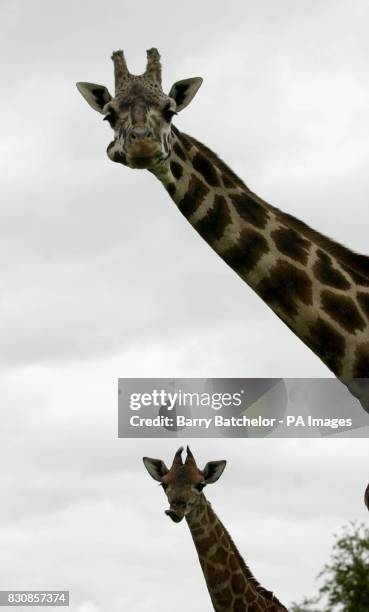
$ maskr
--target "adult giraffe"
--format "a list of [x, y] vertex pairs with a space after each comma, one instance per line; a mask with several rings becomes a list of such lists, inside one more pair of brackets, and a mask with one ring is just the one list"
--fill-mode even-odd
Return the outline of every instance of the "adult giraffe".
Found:
[[217, 481], [225, 468], [226, 461], [212, 461], [206, 464], [204, 470], [200, 471], [188, 446], [187, 455], [184, 465], [182, 461], [182, 446], [174, 456], [173, 463], [169, 471], [162, 460], [145, 457], [143, 459], [146, 468], [151, 476], [161, 484], [167, 496], [170, 506], [166, 513], [176, 524], [185, 517], [191, 533], [199, 558], [213, 606], [216, 612], [287, 612], [287, 608], [270, 592], [259, 584], [244, 561], [229, 534], [214, 512], [202, 491], [205, 486]]
[[223, 259], [274, 311], [305, 344], [312, 349], [335, 375], [346, 384], [365, 409], [369, 412], [369, 257], [355, 253], [310, 228], [301, 221], [277, 209], [254, 194], [233, 171], [210, 150], [192, 137], [182, 133], [171, 124], [172, 117], [188, 105], [201, 85], [203, 79], [196, 77], [176, 82], [167, 96], [162, 90], [160, 55], [154, 48], [147, 51], [148, 62], [144, 74], [138, 76], [129, 74], [122, 50], [112, 54], [115, 70], [115, 97], [111, 96], [105, 86], [82, 82], [76, 83], [80, 92], [90, 105], [104, 116], [114, 130], [114, 139], [107, 148], [109, 159], [132, 168], [146, 168], [160, 180], [181, 212], [199, 233]]

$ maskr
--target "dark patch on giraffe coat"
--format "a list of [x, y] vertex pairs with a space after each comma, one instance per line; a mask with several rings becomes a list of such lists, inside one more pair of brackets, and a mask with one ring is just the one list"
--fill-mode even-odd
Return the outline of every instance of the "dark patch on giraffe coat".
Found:
[[225, 586], [222, 590], [217, 592], [214, 594], [215, 600], [217, 603], [217, 605], [222, 606], [218, 609], [226, 610], [232, 601], [233, 600], [233, 596], [231, 591], [229, 587]]
[[244, 612], [246, 604], [243, 597], [237, 597], [234, 602], [233, 609], [232, 607], [232, 612]]
[[178, 208], [187, 219], [192, 214], [201, 203], [205, 197], [209, 193], [209, 189], [200, 179], [193, 175], [190, 180], [189, 185], [187, 191], [180, 202], [178, 204]]
[[257, 264], [263, 255], [269, 251], [268, 243], [262, 234], [253, 229], [245, 228], [241, 231], [239, 242], [221, 254], [222, 257], [240, 276], [245, 277]]
[[167, 190], [172, 199], [176, 191], [176, 187], [175, 183], [169, 183], [167, 187]]
[[214, 568], [213, 570], [213, 567], [209, 573], [208, 571], [207, 578], [207, 582], [210, 587], [213, 588], [217, 586], [221, 583], [228, 579], [230, 575], [229, 571], [226, 569], [219, 570]]
[[344, 329], [350, 333], [354, 333], [358, 330], [363, 330], [366, 326], [365, 322], [353, 300], [348, 296], [336, 294], [329, 290], [324, 290], [321, 294], [321, 300], [322, 306], [325, 312]]
[[235, 188], [236, 184], [235, 183], [232, 179], [227, 173], [223, 172], [222, 174], [222, 178], [223, 184], [225, 188]]
[[369, 320], [369, 293], [366, 293], [361, 292], [357, 293], [357, 298], [360, 305], [368, 320]]
[[222, 196], [216, 195], [214, 199], [214, 204], [207, 212], [205, 216], [195, 225], [195, 228], [206, 241], [210, 243], [220, 239], [223, 235], [226, 227], [231, 221], [231, 217], [228, 205], [226, 199]]
[[227, 551], [222, 547], [219, 544], [215, 549], [214, 553], [209, 557], [208, 556], [208, 561], [209, 561], [214, 564], [222, 564], [226, 565], [226, 563], [228, 555]]
[[231, 581], [232, 588], [234, 593], [238, 595], [243, 593], [246, 585], [244, 576], [240, 573], [237, 572], [232, 576]]
[[212, 164], [205, 156], [198, 152], [197, 152], [194, 157], [192, 161], [193, 167], [203, 176], [205, 181], [211, 186], [215, 187], [220, 185], [219, 178], [217, 172], [215, 168]]
[[211, 546], [214, 542], [213, 538], [211, 536], [207, 536], [205, 537], [200, 539], [196, 539], [196, 544], [197, 550], [199, 554], [200, 555], [204, 557]]
[[306, 305], [312, 305], [312, 283], [306, 272], [283, 260], [278, 260], [276, 264], [270, 271], [270, 275], [262, 279], [256, 289], [260, 296], [274, 309], [280, 309], [282, 313], [290, 317], [296, 316], [298, 312], [298, 302], [302, 302]]
[[259, 228], [265, 228], [269, 216], [267, 210], [248, 193], [241, 194], [230, 194], [230, 197], [238, 213], [243, 220]]
[[307, 224], [291, 215], [282, 211], [272, 205], [271, 208], [275, 213], [278, 219], [293, 228], [326, 251], [329, 255], [338, 260], [347, 272], [351, 271], [353, 280], [358, 284], [369, 285], [369, 256], [359, 254], [354, 252], [324, 235], [311, 228]]
[[358, 346], [355, 352], [355, 356], [353, 370], [353, 378], [369, 378], [369, 341]]
[[300, 236], [296, 230], [284, 226], [279, 228], [271, 233], [271, 236], [275, 243], [278, 250], [282, 253], [303, 264], [307, 264], [309, 250], [311, 242]]
[[190, 151], [192, 149], [193, 145], [193, 144], [189, 138], [185, 137], [181, 139], [181, 142], [184, 146], [187, 151]]
[[350, 283], [342, 273], [338, 270], [333, 267], [331, 257], [326, 253], [319, 249], [317, 251], [317, 260], [314, 264], [313, 269], [315, 276], [321, 283], [327, 285], [340, 289], [347, 289], [350, 287]]
[[339, 374], [342, 366], [342, 361], [345, 349], [345, 338], [328, 323], [319, 317], [316, 322], [309, 327], [310, 336], [307, 341], [307, 343], [310, 347], [335, 374]]
[[209, 161], [217, 167], [223, 177], [227, 177], [231, 181], [233, 181], [233, 186], [237, 185], [246, 191], [248, 191], [248, 189], [244, 182], [235, 174], [233, 170], [210, 149], [192, 137], [190, 137], [196, 146]]
[[217, 537], [221, 537], [223, 530], [220, 524], [220, 522], [219, 522], [215, 525], [214, 530], [214, 531]]
[[171, 172], [176, 179], [180, 179], [183, 173], [183, 169], [181, 165], [175, 161], [171, 159], [170, 164]]
[[193, 145], [191, 138], [187, 135], [183, 133], [180, 132], [176, 126], [172, 125], [171, 128], [173, 134], [175, 134], [180, 142], [180, 143], [187, 151], [191, 149]]
[[229, 565], [232, 572], [238, 571], [240, 566], [234, 553], [231, 553], [229, 560]]
[[186, 154], [183, 150], [178, 141], [175, 141], [173, 148], [174, 153], [181, 159], [184, 161], [186, 160]]

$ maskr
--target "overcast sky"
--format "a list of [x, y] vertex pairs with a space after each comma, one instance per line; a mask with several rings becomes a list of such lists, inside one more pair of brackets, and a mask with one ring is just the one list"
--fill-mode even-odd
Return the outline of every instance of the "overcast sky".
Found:
[[[0, 10], [1, 85], [0, 142], [1, 169], [0, 379], [1, 431], [0, 589], [71, 589], [71, 612], [204, 612], [212, 608], [186, 524], [173, 525], [164, 514], [165, 498], [143, 469], [141, 455], [162, 456], [168, 463], [178, 445], [171, 440], [117, 440], [117, 376], [322, 377], [330, 373], [207, 246], [180, 215], [159, 182], [145, 171], [133, 171], [109, 161], [104, 150], [111, 139], [110, 129], [76, 92], [76, 80], [99, 82], [113, 91], [112, 49], [124, 48], [131, 72], [143, 72], [147, 48], [157, 46], [162, 54], [164, 90], [183, 77], [202, 76], [205, 80], [192, 104], [176, 120], [176, 125], [214, 149], [259, 195], [361, 253], [368, 251], [369, 139], [368, 2], [284, 0], [173, 3], [166, 1], [63, 2], [2, 0]], [[221, 480], [208, 492], [214, 506], [257, 578], [287, 604], [315, 591], [314, 578], [328, 558], [333, 533], [350, 520], [368, 520], [361, 498], [368, 478], [368, 440], [231, 440], [196, 440], [192, 446], [200, 464], [223, 457], [230, 462]]]

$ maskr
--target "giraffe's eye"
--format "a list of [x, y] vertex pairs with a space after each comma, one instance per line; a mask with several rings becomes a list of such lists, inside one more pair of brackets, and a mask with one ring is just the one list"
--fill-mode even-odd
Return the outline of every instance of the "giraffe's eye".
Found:
[[167, 107], [163, 110], [163, 114], [164, 118], [167, 122], [170, 122], [173, 116], [178, 114], [177, 112], [173, 110], [169, 107]]
[[168, 487], [168, 484], [164, 482], [162, 482], [161, 485], [164, 491], [166, 491]]
[[196, 490], [200, 492], [201, 492], [206, 485], [205, 483], [197, 483], [195, 486]]

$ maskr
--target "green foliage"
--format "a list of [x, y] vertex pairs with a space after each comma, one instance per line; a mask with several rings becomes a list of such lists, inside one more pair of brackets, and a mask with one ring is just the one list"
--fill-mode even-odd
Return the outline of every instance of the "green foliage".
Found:
[[[369, 612], [369, 528], [362, 524], [351, 523], [347, 526], [343, 526], [342, 535], [336, 535], [330, 560], [318, 575], [318, 579], [323, 580], [322, 585], [319, 589], [319, 595], [315, 598], [305, 599], [299, 604], [293, 603], [289, 612]], [[313, 607], [319, 603], [319, 608]]]
[[306, 598], [299, 604], [293, 603], [289, 610], [291, 611], [289, 612], [322, 612], [316, 608], [312, 607], [310, 607], [319, 602], [320, 597], [315, 597], [317, 598]]

